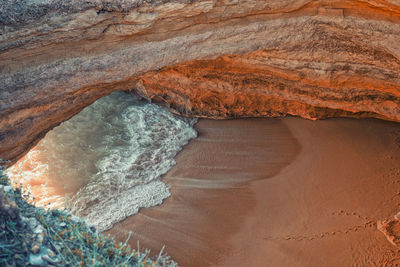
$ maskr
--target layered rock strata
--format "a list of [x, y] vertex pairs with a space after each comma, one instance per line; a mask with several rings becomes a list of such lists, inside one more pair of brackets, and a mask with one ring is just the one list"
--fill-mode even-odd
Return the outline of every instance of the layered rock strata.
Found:
[[130, 90], [154, 102], [161, 103], [181, 114], [214, 118], [296, 115], [312, 119], [336, 116], [371, 117], [400, 121], [400, 2], [396, 0], [328, 1], [295, 0], [269, 1], [210, 0], [204, 1], [183, 0], [169, 1], [110, 1], [81, 1], [5, 0], [0, 9], [0, 158], [14, 162], [30, 149], [50, 129], [69, 118], [100, 97], [117, 90]]

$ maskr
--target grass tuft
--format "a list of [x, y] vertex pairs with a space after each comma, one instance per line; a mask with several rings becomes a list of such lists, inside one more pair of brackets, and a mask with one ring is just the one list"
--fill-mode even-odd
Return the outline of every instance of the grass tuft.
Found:
[[151, 266], [177, 266], [177, 264], [161, 251], [156, 259], [150, 259], [148, 250], [140, 252], [140, 247], [136, 250], [129, 248], [128, 243], [131, 233], [126, 241], [117, 243], [113, 238], [98, 233], [94, 228], [87, 225], [85, 221], [65, 211], [55, 209], [51, 210], [36, 207], [26, 201], [30, 196], [20, 188], [11, 188], [9, 179], [0, 166], [0, 266], [24, 266], [28, 265], [45, 266], [136, 266], [144, 267]]

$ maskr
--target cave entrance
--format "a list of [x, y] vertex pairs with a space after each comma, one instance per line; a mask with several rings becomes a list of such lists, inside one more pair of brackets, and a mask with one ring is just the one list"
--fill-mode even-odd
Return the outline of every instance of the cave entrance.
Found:
[[160, 204], [162, 200], [170, 195], [168, 186], [159, 180], [161, 175], [165, 173], [175, 164], [174, 157], [184, 144], [197, 135], [193, 127], [196, 120], [179, 117], [156, 105], [141, 101], [129, 94], [122, 92], [116, 92], [98, 100], [75, 116], [52, 130], [25, 156], [6, 171], [15, 184], [21, 184], [32, 194], [31, 200], [38, 206], [54, 208], [66, 208], [76, 215], [85, 217], [91, 223], [101, 230], [109, 228], [115, 222], [137, 212], [139, 208]]

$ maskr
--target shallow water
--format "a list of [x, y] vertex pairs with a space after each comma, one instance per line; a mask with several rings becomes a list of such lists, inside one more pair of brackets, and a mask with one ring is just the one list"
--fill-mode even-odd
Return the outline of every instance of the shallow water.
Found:
[[108, 229], [115, 223], [137, 212], [141, 208], [161, 204], [163, 200], [170, 195], [169, 188], [160, 179], [175, 163], [174, 157], [190, 139], [197, 136], [193, 126], [197, 120], [179, 117], [160, 107], [152, 104], [141, 102], [128, 94], [117, 92], [98, 100], [80, 113], [49, 132], [44, 139], [23, 158], [6, 171], [18, 183], [22, 182], [35, 198], [36, 206], [46, 206], [49, 202], [51, 207], [66, 208], [76, 215], [85, 217], [88, 222], [94, 225], [100, 230]]

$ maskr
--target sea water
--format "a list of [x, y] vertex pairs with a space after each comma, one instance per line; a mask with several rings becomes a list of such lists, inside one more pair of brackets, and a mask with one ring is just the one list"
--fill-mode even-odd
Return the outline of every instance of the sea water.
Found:
[[85, 218], [89, 224], [96, 226], [101, 231], [111, 228], [113, 224], [138, 212], [140, 208], [149, 207], [161, 204], [170, 194], [168, 186], [161, 181], [161, 176], [167, 172], [175, 163], [174, 157], [190, 139], [196, 137], [194, 126], [196, 119], [185, 118], [177, 116], [159, 106], [138, 100], [131, 95], [121, 92], [116, 92], [100, 99], [69, 120], [50, 131], [27, 155], [7, 170], [8, 175], [15, 181], [21, 182], [24, 186], [35, 198], [34, 203], [39, 206], [66, 208], [74, 214]]

